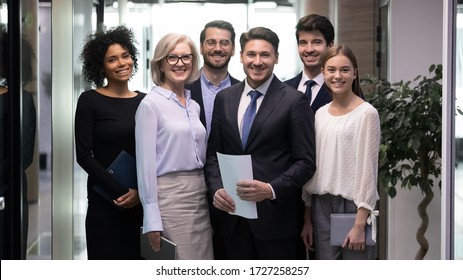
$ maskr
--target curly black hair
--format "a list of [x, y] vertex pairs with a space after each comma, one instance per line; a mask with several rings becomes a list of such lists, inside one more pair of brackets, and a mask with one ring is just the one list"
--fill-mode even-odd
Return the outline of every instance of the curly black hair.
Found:
[[133, 30], [123, 26], [118, 26], [106, 30], [105, 28], [92, 34], [90, 34], [86, 37], [85, 44], [80, 55], [80, 59], [83, 63], [82, 74], [83, 78], [97, 87], [102, 87], [104, 83], [105, 77], [103, 70], [104, 64], [104, 58], [109, 46], [116, 44], [120, 44], [123, 48], [127, 49], [131, 56], [133, 61], [133, 68], [132, 77], [138, 69], [138, 50], [135, 45], [136, 42]]

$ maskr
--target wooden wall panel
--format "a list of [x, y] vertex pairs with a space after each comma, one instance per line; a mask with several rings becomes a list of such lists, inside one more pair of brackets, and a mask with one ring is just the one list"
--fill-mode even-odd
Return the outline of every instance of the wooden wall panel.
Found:
[[326, 16], [331, 20], [335, 28], [335, 42], [346, 44], [353, 49], [357, 57], [360, 70], [361, 78], [365, 77], [367, 73], [372, 74], [376, 74], [376, 31], [378, 7], [377, 6], [377, 1], [367, 0], [333, 0], [329, 1], [325, 0], [306, 0], [301, 6], [305, 8], [305, 14], [316, 13]]

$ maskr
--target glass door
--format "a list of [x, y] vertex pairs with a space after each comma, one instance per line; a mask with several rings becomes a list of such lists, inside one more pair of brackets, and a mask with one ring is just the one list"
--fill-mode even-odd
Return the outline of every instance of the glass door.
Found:
[[1, 254], [1, 259], [26, 259], [29, 241], [29, 237], [34, 236], [31, 232], [31, 216], [28, 211], [39, 201], [38, 194], [39, 190], [37, 140], [37, 100], [38, 96], [37, 83], [37, 0], [29, 0], [23, 1], [1, 0], [0, 17], [2, 37], [1, 44], [0, 98], [1, 138], [0, 142], [1, 172], [0, 192]]
[[51, 68], [51, 2], [34, 1], [28, 0], [28, 6], [35, 11], [34, 22], [34, 26], [29, 32], [35, 33], [35, 38], [36, 50], [35, 57], [37, 72], [34, 79], [36, 89], [37, 125], [36, 141], [34, 161], [35, 185], [30, 189], [29, 198], [29, 227], [27, 253], [27, 259], [52, 259], [51, 246], [52, 237], [51, 232], [51, 159], [52, 152], [51, 147]]
[[8, 139], [6, 136], [9, 131], [9, 125], [7, 109], [9, 105], [6, 99], [6, 95], [8, 91], [6, 83], [6, 75], [7, 69], [5, 58], [7, 54], [8, 36], [7, 32], [8, 28], [8, 13], [6, 0], [1, 0], [0, 3], [0, 259], [6, 259], [9, 255], [10, 251], [7, 246], [9, 240], [10, 242], [7, 230], [7, 219], [6, 221], [7, 210], [6, 203], [9, 186], [10, 177], [7, 165], [10, 155], [8, 152]]

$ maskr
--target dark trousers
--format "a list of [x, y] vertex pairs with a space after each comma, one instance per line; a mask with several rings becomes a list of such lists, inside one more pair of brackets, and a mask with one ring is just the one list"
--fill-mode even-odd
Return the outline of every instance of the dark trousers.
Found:
[[241, 260], [293, 260], [298, 258], [298, 251], [297, 249], [299, 236], [288, 238], [269, 240], [263, 240], [256, 237], [252, 232], [249, 226], [247, 219], [239, 217], [237, 224], [231, 238], [225, 239], [225, 249], [226, 259]]
[[209, 202], [209, 212], [211, 220], [211, 224], [213, 231], [213, 243], [214, 259], [217, 260], [222, 260], [226, 259], [225, 248], [225, 244], [224, 237], [223, 237], [218, 229], [218, 223], [220, 220], [220, 213], [222, 211], [216, 208], [212, 205], [212, 202]]

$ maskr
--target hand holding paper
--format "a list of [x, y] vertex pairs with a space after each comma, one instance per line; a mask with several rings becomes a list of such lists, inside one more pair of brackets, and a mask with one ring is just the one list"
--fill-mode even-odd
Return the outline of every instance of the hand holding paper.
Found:
[[262, 201], [266, 199], [270, 199], [274, 196], [270, 186], [266, 183], [256, 180], [245, 180], [237, 182], [237, 194], [241, 200], [258, 202]]
[[219, 189], [215, 194], [214, 196], [213, 203], [214, 206], [219, 209], [226, 212], [235, 212], [235, 204], [232, 198], [226, 193], [225, 189]]
[[237, 183], [243, 180], [252, 180], [253, 178], [251, 156], [249, 155], [229, 155], [217, 153], [217, 156], [223, 184], [225, 191], [232, 199], [235, 205], [235, 211], [230, 213], [250, 219], [257, 219], [257, 207], [255, 202], [251, 201], [245, 201], [239, 198], [236, 193]]

